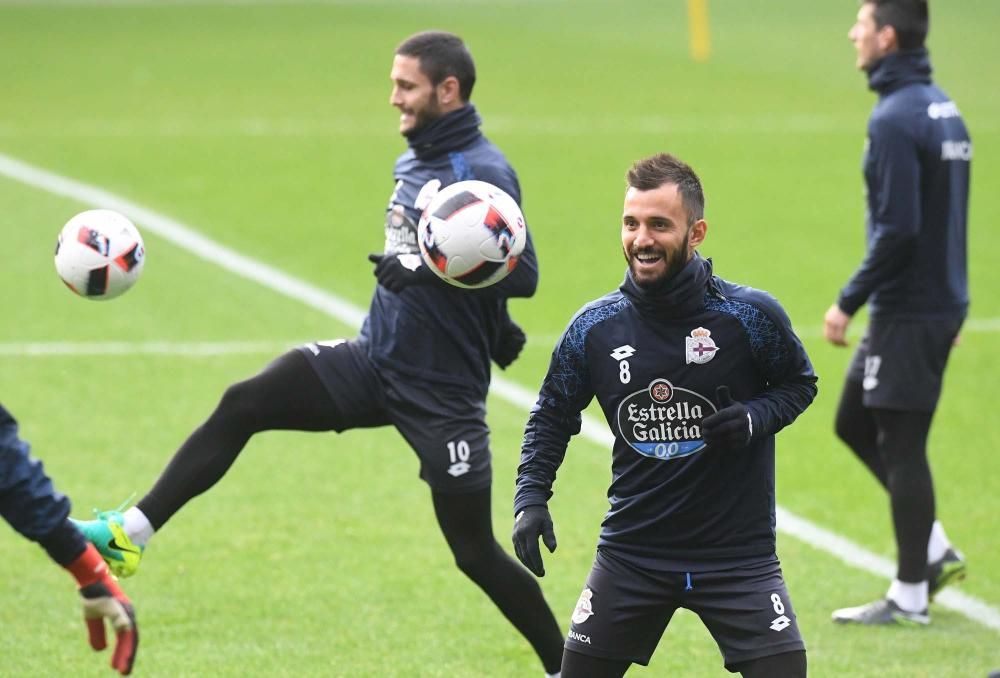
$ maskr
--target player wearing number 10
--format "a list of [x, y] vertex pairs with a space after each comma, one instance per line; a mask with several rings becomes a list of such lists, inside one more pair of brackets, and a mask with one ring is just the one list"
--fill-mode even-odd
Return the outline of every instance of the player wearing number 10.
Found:
[[663, 153], [636, 163], [628, 174], [621, 233], [628, 269], [622, 287], [578, 311], [555, 349], [551, 365], [526, 427], [515, 497], [514, 550], [529, 569], [543, 576], [538, 537], [553, 551], [556, 537], [546, 503], [570, 437], [581, 429], [581, 411], [596, 396], [615, 435], [609, 502], [592, 571], [575, 609], [563, 657], [563, 678], [621, 677], [632, 663], [647, 664], [674, 611], [681, 606], [698, 614], [721, 648], [727, 669], [747, 676], [792, 678], [806, 675], [805, 650], [775, 552], [774, 435], [806, 409], [816, 394], [814, 371], [782, 308], [771, 295], [714, 277], [711, 263], [696, 252], [707, 233], [702, 187], [691, 167]]
[[[151, 491], [124, 514], [113, 512], [80, 525], [113, 566], [126, 575], [137, 566], [139, 551], [109, 550], [109, 543], [141, 546], [191, 499], [219, 482], [253, 434], [266, 430], [332, 431], [394, 425], [420, 459], [420, 475], [428, 484], [436, 518], [459, 569], [479, 586], [532, 646], [548, 674], [558, 674], [562, 650], [561, 631], [534, 578], [500, 547], [493, 535], [491, 515], [491, 458], [485, 412], [491, 360], [504, 367], [518, 355], [525, 337], [509, 318], [505, 304], [509, 297], [530, 297], [536, 290], [538, 271], [530, 236], [517, 266], [505, 279], [484, 289], [459, 289], [440, 279], [420, 262], [416, 223], [437, 189], [464, 180], [488, 181], [519, 201], [518, 177], [499, 149], [482, 136], [479, 116], [469, 100], [475, 80], [474, 62], [461, 39], [449, 33], [431, 32], [414, 35], [397, 47], [392, 66], [390, 103], [400, 110], [399, 129], [410, 146], [396, 162], [384, 227], [384, 252], [370, 256], [378, 283], [359, 338], [318, 342], [284, 353], [254, 377], [230, 386], [213, 414], [181, 446]], [[336, 549], [323, 544], [323, 557], [334, 557]], [[337, 460], [330, 458], [330, 475], [338, 473]], [[425, 610], [412, 615], [445, 613]]]

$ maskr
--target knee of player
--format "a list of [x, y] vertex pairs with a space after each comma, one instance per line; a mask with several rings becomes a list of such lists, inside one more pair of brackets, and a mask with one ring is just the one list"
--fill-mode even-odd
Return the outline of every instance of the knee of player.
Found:
[[260, 397], [253, 385], [252, 379], [231, 384], [223, 394], [213, 416], [216, 418], [221, 417], [227, 419], [253, 419], [260, 406]]
[[498, 558], [503, 557], [503, 551], [495, 541], [490, 547], [485, 548], [469, 542], [453, 546], [452, 550], [455, 564], [462, 572], [472, 579], [476, 580], [490, 570], [491, 566], [495, 563]]

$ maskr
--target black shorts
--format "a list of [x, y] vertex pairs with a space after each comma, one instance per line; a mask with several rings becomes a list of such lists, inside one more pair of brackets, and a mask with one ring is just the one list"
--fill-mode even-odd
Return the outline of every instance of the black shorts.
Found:
[[778, 560], [773, 557], [757, 564], [740, 566], [725, 570], [693, 573], [656, 571], [636, 567], [605, 549], [600, 549], [572, 617], [572, 622], [565, 646], [569, 650], [589, 655], [647, 665], [674, 612], [683, 607], [698, 615], [719, 646], [727, 669], [733, 672], [736, 664], [763, 657], [805, 649]]
[[934, 412], [940, 395], [943, 376], [954, 338], [958, 335], [964, 318], [920, 319], [879, 318], [872, 318], [848, 369], [847, 380], [861, 383], [863, 394], [863, 403], [866, 407], [897, 410]]
[[335, 430], [341, 432], [350, 429], [394, 425], [420, 459], [420, 477], [436, 491], [451, 493], [467, 493], [489, 487], [491, 483], [491, 458], [485, 404], [482, 398], [458, 389], [422, 383], [414, 384], [411, 379], [382, 370], [373, 364], [362, 341], [341, 339], [307, 344], [299, 348], [326, 387], [337, 408]]

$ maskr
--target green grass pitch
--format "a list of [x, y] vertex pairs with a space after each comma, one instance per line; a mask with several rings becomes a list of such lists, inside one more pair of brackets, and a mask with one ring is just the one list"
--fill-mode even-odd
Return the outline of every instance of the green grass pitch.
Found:
[[[846, 37], [856, 2], [710, 0], [713, 57], [700, 65], [688, 57], [685, 2], [583, 0], [226, 2], [0, 2], [0, 153], [109, 191], [175, 219], [231, 248], [365, 308], [374, 282], [366, 254], [381, 248], [383, 208], [392, 189], [391, 164], [403, 147], [388, 100], [391, 51], [405, 35], [427, 28], [451, 29], [467, 38], [480, 71], [473, 99], [485, 120], [484, 132], [504, 149], [518, 171], [542, 269], [538, 295], [511, 307], [531, 339], [521, 359], [503, 376], [530, 391], [538, 387], [555, 339], [578, 306], [618, 285], [623, 272], [618, 233], [624, 171], [638, 157], [666, 149], [694, 164], [706, 186], [709, 235], [703, 248], [722, 276], [772, 291], [787, 309], [820, 374], [820, 395], [811, 409], [778, 439], [778, 504], [886, 559], [895, 557], [886, 497], [832, 433], [833, 411], [850, 352], [827, 346], [818, 335], [822, 315], [863, 254], [861, 154], [866, 117], [873, 103]], [[254, 439], [222, 483], [183, 510], [153, 542], [138, 576], [123, 583], [138, 607], [142, 636], [136, 676], [542, 676], [530, 648], [452, 564], [412, 454], [392, 429], [327, 435], [270, 432]], [[3, 245], [0, 270], [0, 394], [79, 517], [146, 490], [182, 439], [207, 415], [225, 386], [258, 370], [284, 347], [309, 339], [351, 336], [354, 328], [293, 299], [220, 269], [146, 230], [147, 267], [138, 287], [113, 303], [89, 303], [69, 294], [55, 276], [51, 258], [56, 232], [86, 204], [0, 176]], [[1000, 7], [994, 0], [935, 1], [930, 46], [938, 80], [959, 104], [975, 140], [970, 241], [972, 309], [961, 345], [953, 355], [930, 443], [940, 516], [971, 565], [961, 589], [1000, 615], [1000, 555], [995, 524], [1000, 511], [1000, 425], [995, 415], [1000, 335], [1000, 193], [1000, 47], [995, 39]], [[932, 608], [933, 624], [919, 631], [842, 629], [829, 622], [830, 610], [882, 595], [888, 582], [782, 533], [778, 548], [808, 647], [811, 676], [982, 676], [1000, 665], [1000, 632], [940, 604]], [[90, 656], [70, 579], [7, 526], [0, 526], [0, 676], [107, 676], [107, 657]], [[591, 562], [609, 475], [608, 450], [581, 437], [570, 448], [552, 504], [560, 545], [541, 584], [564, 630]], [[715, 644], [695, 616], [681, 613], [672, 623], [644, 676], [726, 676]], [[492, 396], [495, 529], [505, 547], [524, 408]], [[129, 346], [249, 343], [262, 348], [215, 355], [126, 351], [120, 354], [28, 355], [24, 347], [58, 342]]]

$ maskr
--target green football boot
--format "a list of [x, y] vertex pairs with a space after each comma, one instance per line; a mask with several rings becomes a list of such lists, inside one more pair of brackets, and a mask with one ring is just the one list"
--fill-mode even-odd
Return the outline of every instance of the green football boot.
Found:
[[86, 540], [93, 544], [107, 564], [112, 574], [120, 578], [132, 576], [137, 570], [145, 547], [133, 543], [123, 528], [124, 519], [120, 509], [99, 512], [95, 509], [96, 519], [87, 521], [70, 519], [73, 524], [82, 532]]

